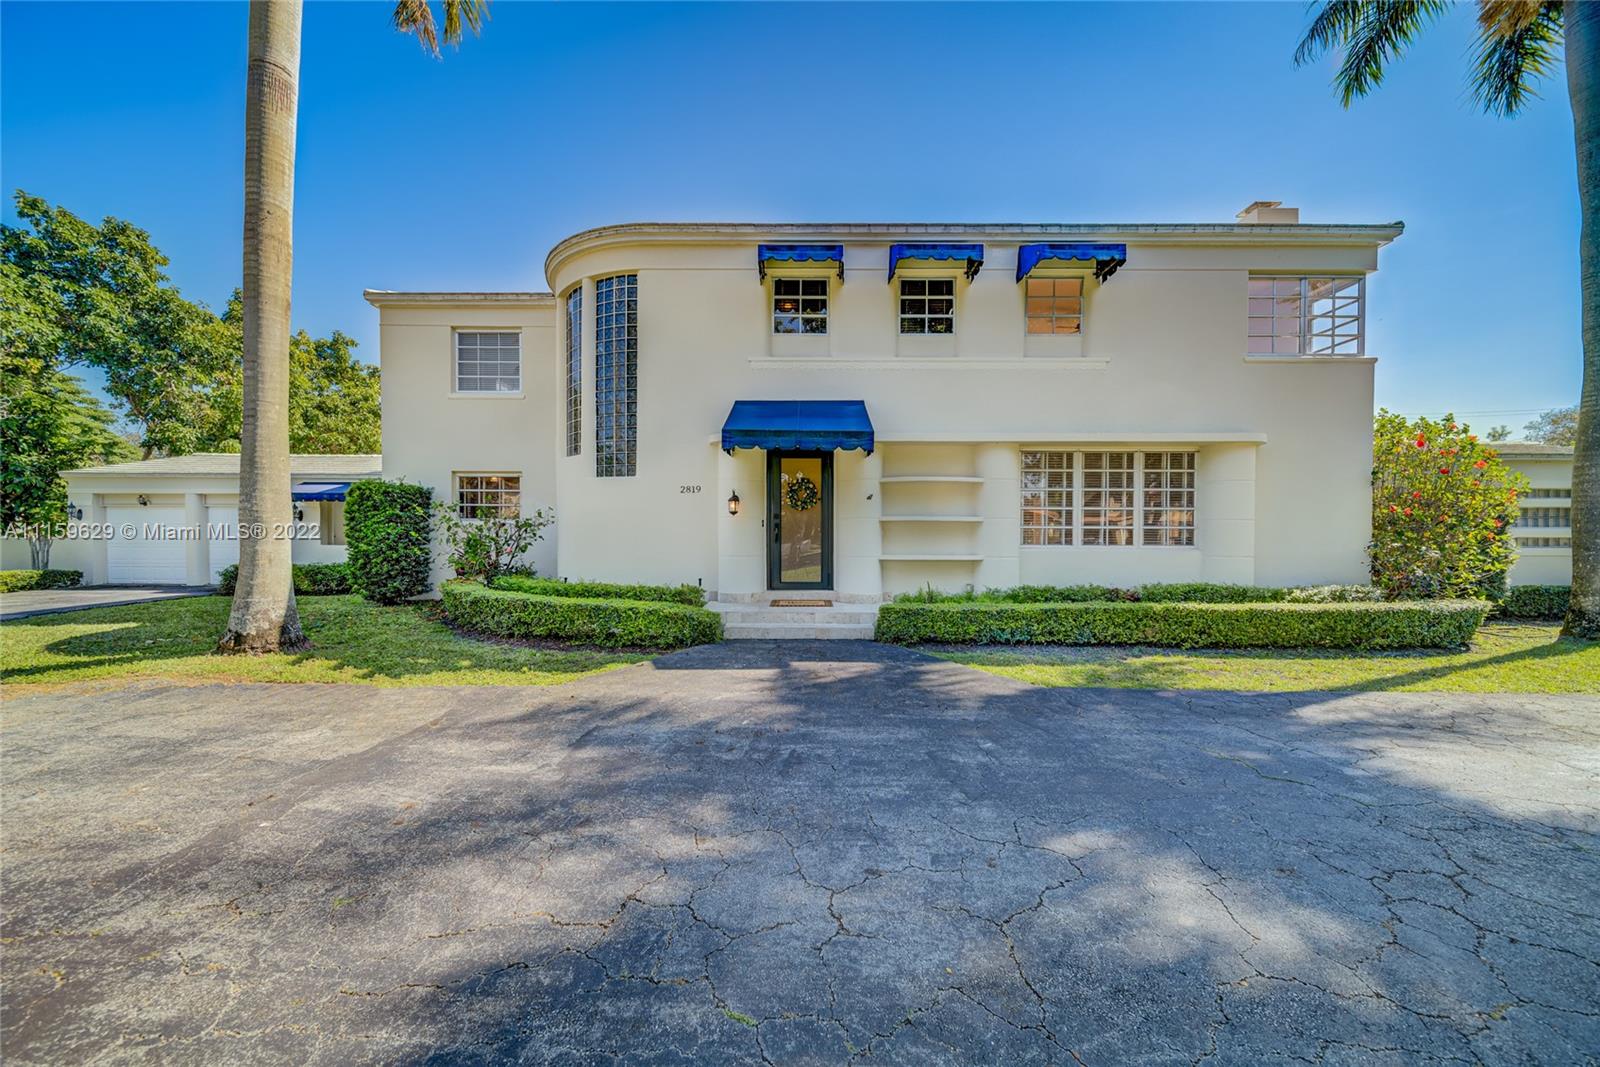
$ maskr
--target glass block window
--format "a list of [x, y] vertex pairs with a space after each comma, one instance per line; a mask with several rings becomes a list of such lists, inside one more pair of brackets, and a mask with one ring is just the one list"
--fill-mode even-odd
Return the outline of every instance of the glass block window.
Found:
[[1520, 537], [1516, 539], [1520, 547], [1529, 548], [1571, 548], [1571, 537]]
[[773, 303], [773, 333], [778, 334], [826, 334], [828, 323], [828, 280], [824, 278], [781, 278], [774, 278], [772, 283]]
[[520, 334], [515, 332], [458, 331], [455, 335], [455, 388], [457, 392], [517, 393], [521, 391], [520, 364]]
[[1534, 488], [1523, 491], [1518, 495], [1522, 498], [1566, 498], [1571, 496], [1571, 488]]
[[900, 334], [953, 334], [954, 292], [955, 280], [950, 278], [921, 279], [917, 278], [901, 278], [900, 283]]
[[595, 284], [594, 328], [595, 332], [595, 440], [597, 477], [630, 477], [636, 474], [637, 410], [637, 275], [629, 274], [600, 279]]
[[1083, 281], [1082, 277], [1062, 278], [1030, 278], [1026, 282], [1026, 328], [1028, 334], [1077, 334], [1081, 332], [1083, 315]]
[[1133, 545], [1135, 504], [1134, 452], [1083, 452], [1082, 545]]
[[1176, 546], [1193, 546], [1195, 533], [1195, 476], [1196, 454], [1192, 452], [1144, 452], [1143, 457], [1142, 544], [1147, 545]]
[[1248, 353], [1259, 355], [1360, 355], [1363, 351], [1363, 317], [1364, 278], [1358, 277], [1251, 277], [1248, 283]]
[[1075, 453], [1066, 451], [1023, 450], [1021, 461], [1022, 545], [1072, 545], [1074, 540], [1073, 517], [1073, 478]]
[[1516, 529], [1533, 528], [1571, 527], [1571, 507], [1522, 507], [1515, 525]]
[[497, 516], [514, 517], [520, 514], [520, 474], [457, 474], [456, 479], [456, 500], [460, 517], [464, 519], [492, 518]]
[[581, 410], [582, 406], [581, 383], [582, 353], [582, 290], [581, 285], [570, 292], [566, 300], [566, 456], [579, 456], [581, 449]]

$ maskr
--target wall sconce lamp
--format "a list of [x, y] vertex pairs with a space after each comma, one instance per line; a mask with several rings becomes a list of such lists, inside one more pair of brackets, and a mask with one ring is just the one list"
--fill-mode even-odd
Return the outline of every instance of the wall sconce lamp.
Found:
[[735, 490], [730, 496], [727, 503], [728, 512], [731, 516], [735, 516], [740, 513], [742, 501]]
[[69, 502], [67, 509], [67, 514], [70, 521], [81, 521], [84, 516], [83, 509]]
[[142, 507], [147, 507], [151, 501], [148, 496], [141, 494], [137, 498], [138, 505]]
[[297, 504], [294, 509], [294, 519], [298, 522], [304, 520], [304, 511], [302, 507]]

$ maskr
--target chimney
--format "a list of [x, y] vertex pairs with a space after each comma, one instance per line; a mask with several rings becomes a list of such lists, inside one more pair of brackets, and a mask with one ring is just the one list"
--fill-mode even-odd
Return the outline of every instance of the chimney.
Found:
[[1259, 200], [1253, 202], [1237, 213], [1236, 218], [1240, 224], [1299, 224], [1299, 212], [1297, 208], [1286, 208], [1281, 206], [1282, 201], [1269, 201]]

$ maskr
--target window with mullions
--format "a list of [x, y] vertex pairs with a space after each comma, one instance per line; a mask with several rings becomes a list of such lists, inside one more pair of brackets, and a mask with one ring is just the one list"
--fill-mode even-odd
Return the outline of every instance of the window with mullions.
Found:
[[456, 392], [516, 393], [521, 391], [520, 366], [520, 334], [513, 332], [458, 331], [455, 335], [456, 349]]
[[778, 334], [826, 334], [828, 327], [828, 280], [824, 278], [779, 278], [772, 279], [773, 307], [773, 333]]
[[1190, 546], [1194, 545], [1195, 452], [1144, 452], [1143, 457], [1142, 544], [1149, 546]]
[[459, 516], [464, 519], [478, 519], [500, 517], [517, 517], [520, 513], [520, 475], [494, 474], [458, 474], [456, 478], [456, 499]]
[[1518, 518], [1514, 525], [1517, 529], [1530, 528], [1570, 527], [1572, 512], [1571, 507], [1522, 507]]
[[1021, 455], [1022, 545], [1073, 545], [1073, 485], [1074, 453], [1066, 451], [1024, 450]]
[[954, 278], [901, 278], [900, 283], [900, 301], [899, 318], [901, 334], [953, 334]]
[[1082, 545], [1134, 545], [1134, 452], [1084, 452], [1083, 459]]
[[569, 293], [566, 300], [566, 452], [569, 457], [579, 455], [581, 450], [581, 371], [582, 359], [581, 350], [582, 290], [581, 286]]
[[1030, 278], [1026, 281], [1026, 329], [1028, 334], [1080, 334], [1082, 329], [1083, 309], [1082, 301], [1083, 279], [1079, 277], [1063, 278]]
[[1358, 277], [1251, 277], [1248, 282], [1248, 353], [1259, 355], [1361, 355], [1363, 351], [1363, 304], [1364, 278]]
[[630, 477], [636, 474], [637, 409], [637, 275], [629, 274], [600, 279], [595, 282], [595, 437], [597, 477]]

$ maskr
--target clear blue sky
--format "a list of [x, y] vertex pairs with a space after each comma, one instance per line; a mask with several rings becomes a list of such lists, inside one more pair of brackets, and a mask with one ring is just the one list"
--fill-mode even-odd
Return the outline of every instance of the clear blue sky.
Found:
[[[1525, 116], [1503, 121], [1477, 112], [1464, 86], [1473, 29], [1466, 9], [1438, 24], [1373, 97], [1344, 112], [1330, 89], [1331, 62], [1296, 71], [1290, 59], [1306, 16], [1302, 4], [806, 5], [685, 6], [500, 3], [483, 35], [437, 62], [389, 28], [385, 3], [308, 3], [304, 27], [296, 223], [295, 325], [319, 333], [342, 328], [377, 359], [377, 313], [361, 300], [361, 289], [543, 289], [542, 259], [555, 240], [587, 226], [635, 220], [1227, 221], [1250, 199], [1282, 199], [1310, 222], [1406, 222], [1408, 232], [1385, 252], [1369, 295], [1369, 350], [1379, 356], [1378, 403], [1407, 412], [1466, 411], [1474, 425], [1523, 424], [1536, 410], [1575, 403], [1579, 386], [1578, 216], [1570, 114], [1560, 73]], [[92, 218], [117, 214], [151, 231], [185, 294], [219, 307], [239, 277], [245, 4], [4, 3], [0, 8], [0, 179]]]

